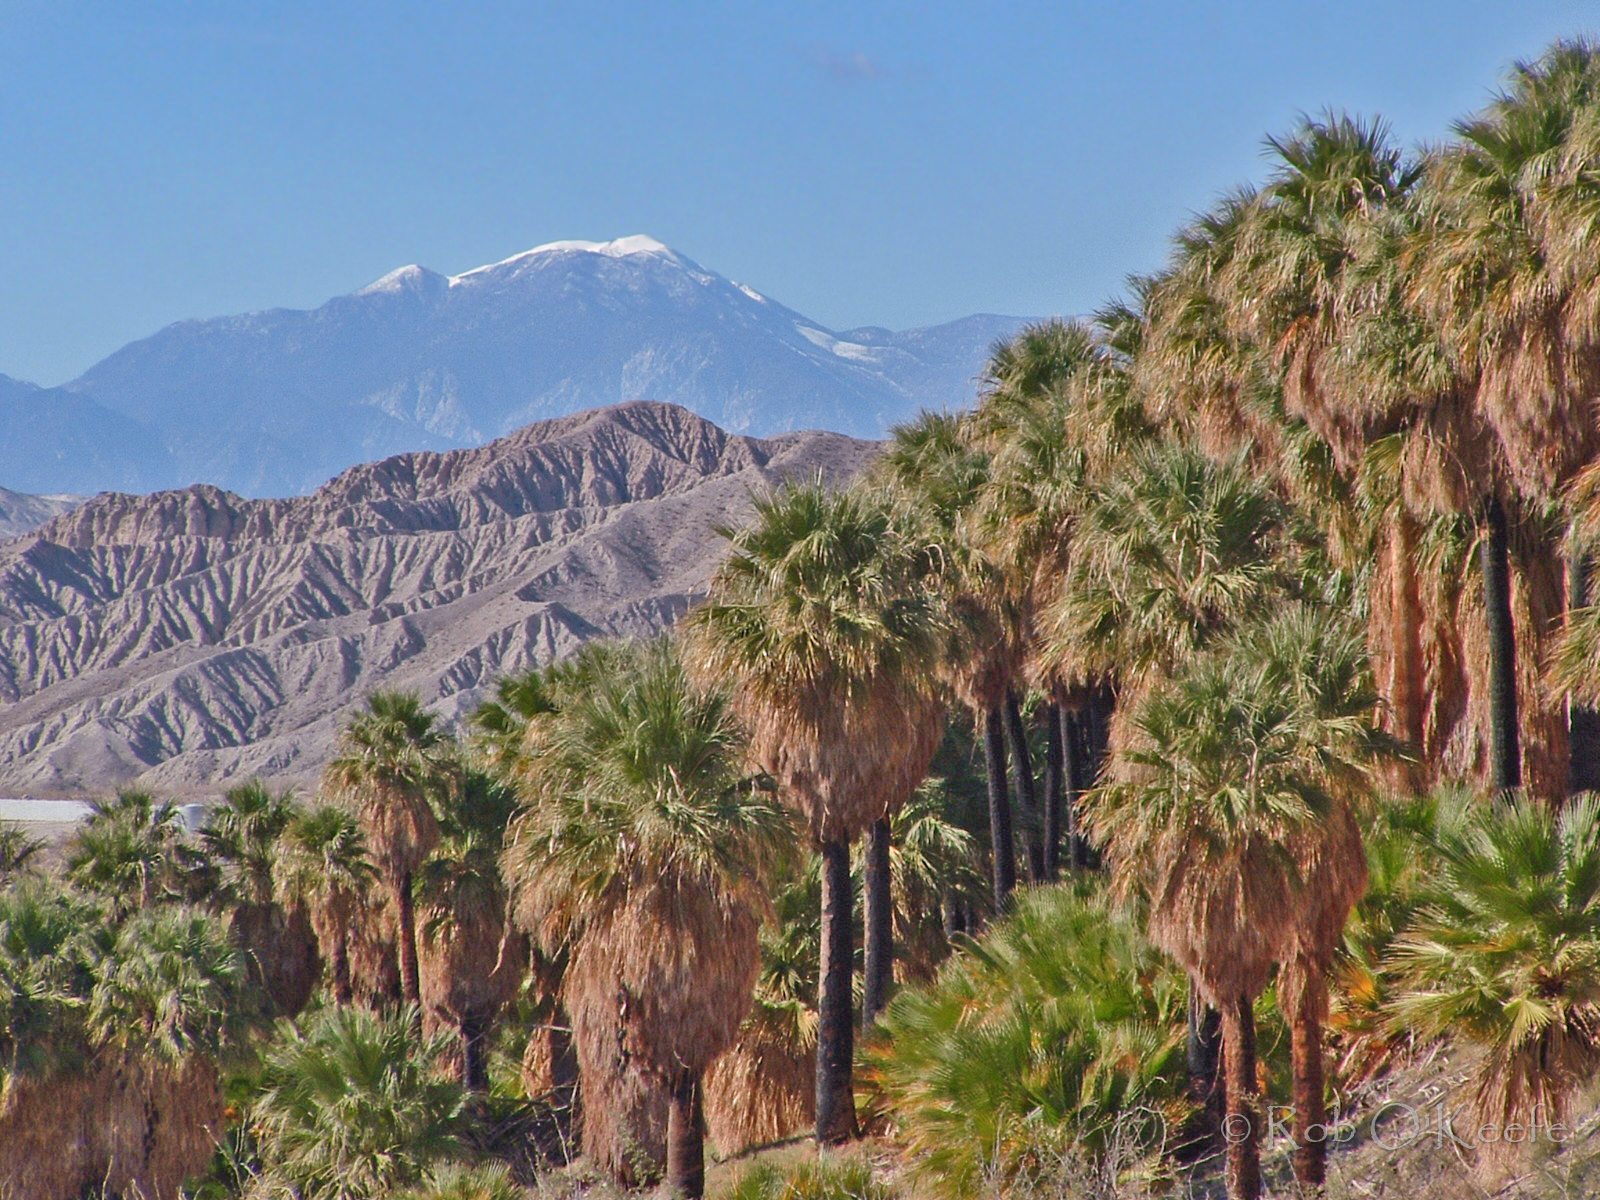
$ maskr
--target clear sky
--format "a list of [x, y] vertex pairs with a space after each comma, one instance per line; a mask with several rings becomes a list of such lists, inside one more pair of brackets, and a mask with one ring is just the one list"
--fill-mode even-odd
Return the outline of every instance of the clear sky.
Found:
[[55, 385], [114, 349], [173, 320], [281, 306], [309, 308], [411, 261], [451, 274], [557, 238], [607, 239], [640, 231], [833, 327], [923, 325], [978, 311], [1036, 315], [1087, 311], [1164, 257], [1167, 234], [1226, 188], [1261, 174], [1261, 137], [1327, 105], [1387, 116], [1405, 141], [1435, 140], [1488, 98], [1509, 61], [1536, 55], [1553, 38], [1600, 28], [1596, 0], [1343, 0], [1337, 3], [1100, 0], [1096, 3], [612, 0], [581, 3], [0, 0], [0, 373]]

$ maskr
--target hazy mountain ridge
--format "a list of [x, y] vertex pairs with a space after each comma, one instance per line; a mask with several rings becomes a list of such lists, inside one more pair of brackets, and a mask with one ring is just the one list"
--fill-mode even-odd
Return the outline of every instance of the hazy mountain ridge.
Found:
[[145, 496], [105, 494], [0, 547], [0, 764], [0, 787], [23, 793], [75, 795], [139, 779], [170, 791], [194, 791], [253, 771], [309, 783], [326, 757], [339, 723], [365, 692], [384, 685], [416, 688], [446, 716], [459, 716], [499, 674], [557, 657], [591, 635], [654, 633], [688, 609], [724, 548], [713, 527], [745, 510], [751, 492], [787, 475], [851, 475], [875, 452], [872, 444], [822, 432], [760, 440], [728, 433], [678, 407], [636, 403], [541, 423], [477, 450], [410, 454], [351, 469], [305, 498], [259, 501], [203, 486]]
[[45, 495], [27, 494], [0, 487], [0, 539], [23, 535], [39, 527], [55, 517], [83, 503], [85, 497], [65, 494]]
[[[532, 421], [636, 399], [678, 403], [732, 431], [760, 435], [818, 427], [871, 438], [921, 409], [966, 404], [991, 342], [1016, 330], [1021, 319], [983, 315], [899, 333], [875, 327], [836, 332], [655, 242], [634, 236], [607, 243], [556, 242], [450, 278], [412, 265], [310, 311], [284, 309], [177, 323], [113, 353], [62, 389], [33, 389], [31, 407], [0, 387], [0, 430], [8, 422], [14, 439], [0, 442], [0, 484], [28, 491], [146, 490], [203, 481], [251, 496], [301, 494], [349, 465], [398, 453], [474, 446]], [[42, 398], [66, 415], [55, 418], [37, 403]]]

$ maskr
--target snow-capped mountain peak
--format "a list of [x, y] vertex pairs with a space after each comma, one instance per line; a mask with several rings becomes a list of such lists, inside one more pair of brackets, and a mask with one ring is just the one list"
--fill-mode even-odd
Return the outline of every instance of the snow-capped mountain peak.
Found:
[[421, 291], [444, 281], [444, 277], [416, 264], [411, 264], [392, 271], [355, 293], [361, 296], [378, 294]]
[[451, 287], [473, 282], [480, 278], [498, 276], [513, 272], [540, 259], [555, 255], [578, 253], [593, 254], [611, 258], [625, 258], [639, 256], [657, 256], [679, 263], [687, 261], [663, 243], [647, 235], [635, 234], [604, 242], [580, 240], [563, 240], [546, 243], [497, 262], [472, 269], [450, 278]]

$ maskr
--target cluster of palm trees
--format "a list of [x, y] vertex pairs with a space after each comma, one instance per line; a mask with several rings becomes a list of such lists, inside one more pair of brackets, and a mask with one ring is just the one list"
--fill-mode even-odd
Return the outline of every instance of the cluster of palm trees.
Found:
[[[1507, 1118], [1534, 1102], [1558, 1111], [1600, 1062], [1600, 809], [1567, 795], [1600, 779], [1600, 607], [1587, 606], [1588, 549], [1600, 525], [1600, 239], [1600, 50], [1569, 41], [1515, 70], [1506, 91], [1441, 147], [1410, 159], [1378, 124], [1330, 114], [1271, 142], [1272, 172], [1181, 230], [1169, 265], [1088, 322], [1045, 322], [994, 348], [976, 407], [899, 427], [873, 468], [846, 488], [794, 482], [760, 498], [683, 627], [651, 644], [595, 642], [568, 661], [504, 680], [458, 743], [412, 694], [376, 693], [346, 725], [313, 807], [255, 784], [231, 791], [197, 840], [183, 837], [171, 808], [135, 792], [103, 806], [65, 852], [64, 887], [29, 878], [0, 890], [0, 971], [12, 994], [0, 1025], [0, 1159], [70, 1080], [81, 1123], [142, 1132], [143, 1160], [92, 1139], [66, 1188], [114, 1177], [161, 1197], [220, 1135], [219, 1063], [278, 1018], [248, 1118], [262, 1175], [311, 1198], [421, 1184], [423, 1161], [386, 1158], [382, 1129], [456, 1153], [463, 1123], [487, 1114], [495, 1049], [529, 1020], [528, 1090], [578, 1095], [587, 1159], [619, 1182], [703, 1194], [705, 1133], [809, 1121], [823, 1146], [859, 1135], [856, 1025], [869, 1032], [873, 1085], [930, 1161], [959, 1161], [938, 1139], [1027, 1099], [1006, 1080], [957, 1089], [953, 1065], [982, 1029], [990, 1066], [1055, 1080], [1046, 1111], [1095, 1144], [1094, 1113], [1143, 1102], [1183, 1058], [1202, 1144], [1226, 1117], [1229, 1196], [1261, 1194], [1257, 1004], [1270, 988], [1290, 1030], [1295, 1177], [1313, 1190], [1324, 1182], [1325, 1021], [1334, 1002], [1359, 1026], [1353, 978], [1407, 981], [1370, 1034], [1461, 1032], [1489, 1043], [1483, 1109]], [[1453, 778], [1480, 782], [1499, 797], [1396, 840], [1397, 803]], [[978, 762], [988, 812], [965, 830], [943, 773], [962, 744]], [[123, 1115], [137, 1086], [191, 1105], [182, 1119]], [[29, 877], [30, 846], [0, 838], [0, 871]], [[1095, 969], [1043, 951], [1052, 928]], [[362, 1128], [324, 1137], [329, 1114], [359, 1111]], [[1093, 1015], [1060, 991], [1104, 985]], [[1439, 879], [1407, 876], [1405, 856], [1429, 855]], [[374, 1116], [355, 1088], [402, 1097]], [[1120, 1034], [1094, 1025], [1109, 1005], [1127, 1013]], [[1523, 1006], [1510, 1033], [1491, 1010], [1502, 1000]], [[1033, 1028], [1061, 1030], [1042, 1065]], [[1189, 1053], [1171, 1033], [1181, 988]], [[950, 945], [993, 930], [940, 970]]]

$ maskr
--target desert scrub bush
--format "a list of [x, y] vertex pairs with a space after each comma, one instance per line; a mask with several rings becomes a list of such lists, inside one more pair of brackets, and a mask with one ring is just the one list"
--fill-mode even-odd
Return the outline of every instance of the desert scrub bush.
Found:
[[1152, 1150], [1159, 1149], [1166, 1129], [1176, 1130], [1187, 1111], [1183, 1096], [1187, 980], [1147, 942], [1131, 919], [1109, 903], [1093, 883], [1073, 883], [1019, 893], [1012, 913], [950, 959], [929, 986], [904, 991], [892, 1002], [866, 1055], [869, 1080], [920, 1174], [934, 1191], [949, 1198], [974, 1195], [985, 1175], [1017, 1176], [1065, 1140], [1091, 1156], [1103, 1153], [1134, 1119], [1147, 1125]]

